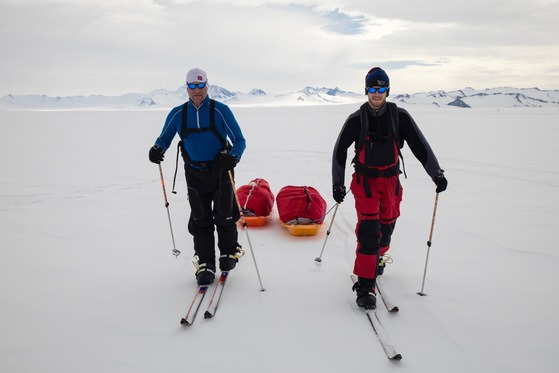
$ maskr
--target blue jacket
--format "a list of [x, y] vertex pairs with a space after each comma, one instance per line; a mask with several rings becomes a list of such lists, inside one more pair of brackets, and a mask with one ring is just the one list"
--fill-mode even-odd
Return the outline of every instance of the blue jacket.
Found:
[[[223, 148], [223, 144], [212, 131], [203, 131], [205, 132], [191, 133], [186, 139], [182, 139], [184, 148], [191, 160], [199, 162], [208, 162], [214, 160]], [[233, 145], [231, 153], [240, 160], [246, 147], [246, 142], [241, 130], [232, 112], [228, 106], [222, 103], [215, 101], [215, 123], [217, 129], [224, 139], [228, 139]], [[169, 148], [176, 134], [180, 136], [182, 125], [182, 118], [183, 104], [172, 109], [168, 115], [164, 126], [160, 135], [157, 139], [155, 143], [161, 147], [165, 151]], [[206, 98], [197, 109], [191, 101], [187, 104], [187, 128], [210, 128], [210, 97]]]

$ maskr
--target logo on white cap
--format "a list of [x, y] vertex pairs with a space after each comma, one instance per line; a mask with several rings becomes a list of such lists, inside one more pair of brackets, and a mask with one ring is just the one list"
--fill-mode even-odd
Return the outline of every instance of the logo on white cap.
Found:
[[186, 81], [187, 83], [198, 82], [203, 82], [201, 83], [207, 82], [207, 75], [205, 71], [201, 69], [197, 68], [196, 68], [189, 70], [186, 76]]

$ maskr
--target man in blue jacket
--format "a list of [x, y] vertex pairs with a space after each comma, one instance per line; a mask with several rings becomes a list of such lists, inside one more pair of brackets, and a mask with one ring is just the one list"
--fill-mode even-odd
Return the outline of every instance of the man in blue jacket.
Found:
[[185, 164], [185, 172], [191, 212], [187, 228], [193, 237], [195, 256], [196, 278], [199, 285], [208, 285], [214, 281], [216, 268], [215, 241], [214, 231], [217, 231], [217, 244], [220, 252], [219, 265], [221, 271], [233, 270], [243, 251], [237, 241], [238, 235], [236, 223], [240, 217], [238, 207], [229, 174], [240, 160], [246, 146], [246, 142], [239, 125], [229, 107], [208, 97], [208, 79], [205, 71], [195, 67], [187, 73], [186, 79], [189, 101], [171, 110], [160, 135], [149, 152], [149, 158], [151, 162], [158, 164], [164, 159], [164, 155], [177, 133], [181, 137], [179, 145]]

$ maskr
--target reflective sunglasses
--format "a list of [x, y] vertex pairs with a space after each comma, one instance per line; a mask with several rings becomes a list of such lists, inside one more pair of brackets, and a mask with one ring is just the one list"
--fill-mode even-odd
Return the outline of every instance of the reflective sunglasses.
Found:
[[206, 85], [205, 81], [204, 83], [196, 83], [198, 84], [192, 83], [187, 83], [188, 88], [193, 89], [197, 88], [202, 89], [203, 89]]
[[367, 92], [373, 94], [377, 92], [377, 91], [382, 94], [383, 93], [385, 93], [388, 89], [390, 87], [383, 87], [377, 88], [371, 87], [367, 87]]

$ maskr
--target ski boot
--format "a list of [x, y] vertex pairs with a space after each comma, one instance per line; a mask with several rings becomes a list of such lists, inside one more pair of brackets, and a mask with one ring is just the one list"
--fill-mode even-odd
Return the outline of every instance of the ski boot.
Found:
[[356, 302], [358, 306], [363, 308], [367, 310], [376, 309], [376, 295], [374, 287], [374, 280], [358, 277], [358, 281], [354, 284], [352, 290], [357, 292], [357, 297]]
[[244, 254], [245, 253], [241, 246], [242, 245], [237, 244], [234, 253], [221, 255], [219, 259], [219, 266], [221, 271], [230, 271], [234, 269], [236, 265], [236, 264], [239, 260]]
[[379, 256], [378, 267], [377, 265], [376, 275], [379, 276], [383, 274], [387, 263], [388, 264], [389, 264], [393, 262], [393, 261], [389, 254], [384, 254], [383, 256]]
[[198, 285], [209, 285], [214, 282], [215, 278], [215, 265], [208, 263], [200, 263], [197, 256], [194, 257], [193, 263], [196, 269], [196, 273], [195, 274]]

